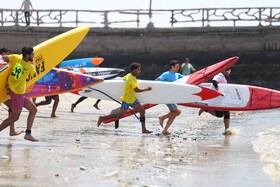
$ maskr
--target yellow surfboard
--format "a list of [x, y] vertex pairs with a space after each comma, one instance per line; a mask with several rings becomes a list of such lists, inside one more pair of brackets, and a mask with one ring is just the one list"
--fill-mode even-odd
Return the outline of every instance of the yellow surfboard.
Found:
[[[41, 43], [34, 47], [34, 60], [36, 63], [36, 75], [29, 75], [27, 79], [27, 87], [33, 84], [47, 73], [54, 67], [58, 64], [72, 52], [80, 43], [89, 31], [90, 27], [88, 26], [77, 28], [61, 34], [42, 43]], [[10, 73], [13, 67], [11, 66], [1, 71], [0, 76], [0, 103], [1, 103], [9, 99], [9, 95], [7, 93], [7, 80]]]

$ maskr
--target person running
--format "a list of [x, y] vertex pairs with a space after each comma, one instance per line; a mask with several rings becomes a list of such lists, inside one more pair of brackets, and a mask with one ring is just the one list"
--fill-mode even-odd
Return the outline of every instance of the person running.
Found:
[[140, 120], [142, 129], [142, 133], [151, 133], [153, 132], [146, 129], [145, 120], [145, 110], [137, 99], [135, 95], [135, 93], [149, 91], [153, 88], [149, 87], [140, 89], [136, 78], [141, 72], [141, 65], [135, 62], [130, 65], [131, 73], [130, 73], [123, 77], [124, 78], [122, 79], [126, 81], [124, 89], [124, 93], [121, 97], [122, 104], [121, 105], [121, 109], [117, 112], [119, 113], [112, 113], [108, 115], [98, 117], [97, 126], [99, 127], [103, 121], [112, 118], [118, 118], [122, 117], [129, 108], [130, 107], [132, 107], [140, 113]]
[[[80, 103], [84, 100], [88, 98], [89, 97], [81, 96], [76, 102], [71, 105], [71, 112], [74, 112], [74, 108]], [[98, 99], [93, 106], [94, 107], [98, 110], [100, 110], [100, 107], [99, 109], [98, 105], [101, 100], [99, 99]]]
[[35, 75], [35, 64], [33, 60], [34, 58], [34, 49], [31, 47], [22, 47], [22, 56], [16, 54], [4, 55], [3, 58], [5, 62], [9, 63], [13, 68], [8, 78], [8, 88], [9, 94], [11, 98], [11, 112], [8, 118], [3, 121], [0, 126], [0, 131], [6, 128], [18, 120], [22, 111], [23, 107], [27, 109], [29, 113], [27, 120], [27, 127], [25, 133], [24, 139], [31, 141], [39, 141], [31, 135], [31, 131], [37, 110], [36, 106], [34, 104], [26, 95], [26, 80], [29, 75]]
[[[225, 130], [223, 134], [225, 135], [230, 133], [231, 132], [227, 131], [230, 125], [230, 112], [228, 111], [209, 110], [207, 110], [209, 109], [200, 109], [198, 115], [200, 116], [203, 112], [207, 112], [214, 116], [218, 117], [219, 118], [224, 117], [224, 122]], [[227, 84], [227, 80], [226, 77], [229, 77], [231, 73], [231, 69], [227, 69], [213, 77], [212, 82], [214, 87], [219, 91], [219, 87], [218, 84]]]
[[186, 56], [185, 61], [186, 62], [182, 63], [181, 67], [182, 71], [182, 75], [186, 75], [185, 76], [190, 74], [196, 71], [196, 70], [190, 62], [189, 58], [187, 57]]
[[[7, 63], [3, 60], [2, 56], [7, 55], [11, 54], [10, 53], [10, 50], [4, 47], [0, 49], [0, 64], [3, 65]], [[21, 134], [25, 131], [17, 131], [14, 126], [14, 124], [13, 122], [10, 126], [10, 131], [9, 135], [12, 136], [16, 136]], [[11, 101], [10, 99], [4, 102], [4, 103], [8, 108], [8, 113], [10, 117], [11, 111]]]
[[45, 101], [42, 101], [38, 103], [35, 103], [35, 98], [33, 101], [37, 107], [40, 106], [44, 105], [48, 105], [51, 104], [52, 100], [54, 100], [53, 106], [52, 108], [52, 112], [50, 117], [53, 118], [57, 117], [56, 114], [55, 115], [59, 102], [59, 95], [52, 95], [50, 96], [45, 96]]
[[[179, 116], [181, 112], [181, 110], [179, 110], [178, 105], [173, 103], [174, 104], [167, 104], [167, 106], [169, 109], [169, 113], [159, 117], [159, 123], [160, 125], [163, 129], [162, 134], [167, 135], [171, 134], [168, 130], [168, 129], [172, 124], [177, 116]], [[183, 74], [178, 73], [180, 66], [178, 61], [176, 60], [171, 60], [169, 64], [170, 68], [170, 70], [163, 73], [157, 78], [156, 77], [156, 81], [174, 82], [175, 81], [185, 76], [181, 75]], [[163, 124], [166, 118], [167, 119], [168, 119], [165, 126]]]

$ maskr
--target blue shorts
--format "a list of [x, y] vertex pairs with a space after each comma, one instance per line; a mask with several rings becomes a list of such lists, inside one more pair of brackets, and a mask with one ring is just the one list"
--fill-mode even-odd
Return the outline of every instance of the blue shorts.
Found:
[[126, 110], [130, 108], [128, 107], [132, 107], [138, 104], [140, 104], [140, 103], [137, 99], [132, 103], [127, 103], [123, 101], [122, 102], [121, 108]]
[[173, 110], [175, 108], [179, 106], [176, 104], [166, 104], [169, 109], [169, 110]]

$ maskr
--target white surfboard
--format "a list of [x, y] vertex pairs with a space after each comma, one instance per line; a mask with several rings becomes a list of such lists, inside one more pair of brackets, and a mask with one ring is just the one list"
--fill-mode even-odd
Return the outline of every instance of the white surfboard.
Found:
[[87, 68], [74, 68], [69, 70], [71, 71], [86, 74], [93, 76], [96, 78], [109, 79], [113, 79], [113, 78], [121, 76], [125, 74], [125, 70], [117, 68], [113, 68], [95, 67], [91, 67]]
[[[199, 87], [194, 85], [182, 84], [175, 83], [171, 82], [151, 81], [147, 80], [138, 80], [139, 88], [145, 88], [151, 86], [153, 90], [144, 92], [136, 93], [136, 97], [140, 103], [160, 104], [177, 103], [181, 103], [196, 102], [211, 98], [219, 96], [217, 92], [213, 90]], [[125, 84], [125, 80], [121, 80], [107, 80], [102, 83], [98, 85], [87, 88], [79, 92], [80, 95], [93, 98], [105, 100], [111, 100], [120, 101], [120, 99], [123, 94]]]
[[[248, 87], [244, 85], [228, 84], [219, 84], [219, 90], [222, 94], [221, 96], [214, 98], [216, 99], [205, 100], [207, 101], [202, 101], [201, 104], [204, 103], [204, 104], [209, 106], [230, 107], [238, 107], [238, 108], [246, 106], [249, 100], [250, 96], [250, 92]], [[211, 83], [202, 83], [204, 84], [200, 84], [200, 86], [212, 89], [214, 89], [213, 84]]]

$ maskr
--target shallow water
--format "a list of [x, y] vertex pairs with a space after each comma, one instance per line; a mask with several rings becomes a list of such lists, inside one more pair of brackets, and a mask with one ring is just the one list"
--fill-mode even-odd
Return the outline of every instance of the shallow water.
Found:
[[[160, 135], [161, 130], [158, 124], [158, 116], [168, 112], [166, 105], [159, 105], [147, 111], [147, 129], [155, 131], [148, 135], [141, 134], [140, 124], [135, 117], [126, 118], [120, 121], [120, 128], [115, 130], [112, 124], [96, 127], [97, 116], [107, 113], [119, 105], [109, 102], [101, 101], [100, 105], [101, 111], [95, 110], [92, 106], [95, 100], [89, 99], [77, 106], [74, 113], [69, 113], [71, 103], [76, 101], [79, 97], [69, 94], [65, 94], [60, 97], [60, 104], [57, 112], [58, 118], [53, 119], [49, 118], [52, 105], [40, 107], [31, 133], [41, 141], [35, 143], [23, 140], [23, 135], [16, 137], [9, 137], [7, 129], [0, 133], [0, 154], [1, 158], [0, 173], [0, 186], [56, 186], [60, 185], [69, 186], [183, 186], [219, 186], [223, 185], [230, 186], [279, 186], [269, 170], [267, 165], [271, 165], [262, 155], [267, 148], [277, 155], [272, 158], [280, 161], [278, 154], [280, 149], [276, 142], [278, 134], [267, 130], [273, 127], [277, 129], [277, 121], [279, 121], [278, 110], [272, 110], [261, 112], [252, 112], [232, 113], [231, 128], [235, 135], [223, 136], [223, 124], [222, 119], [217, 119], [204, 112], [201, 117], [197, 116], [198, 109], [182, 107], [182, 114], [175, 121], [170, 130], [173, 134], [169, 136]], [[16, 126], [20, 129], [25, 129], [27, 112], [25, 110]], [[6, 118], [7, 112], [0, 108], [0, 120]], [[274, 137], [265, 138], [268, 134]], [[278, 167], [274, 167], [277, 172]], [[260, 134], [268, 131], [269, 133]]]

